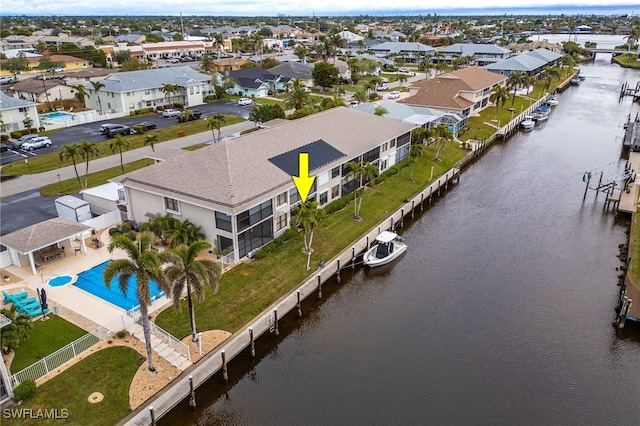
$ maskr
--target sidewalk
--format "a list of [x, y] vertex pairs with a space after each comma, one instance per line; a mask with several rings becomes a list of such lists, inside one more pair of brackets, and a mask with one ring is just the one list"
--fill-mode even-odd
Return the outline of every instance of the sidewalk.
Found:
[[[74, 179], [76, 175], [72, 165], [58, 169], [33, 175], [23, 175], [0, 183], [1, 195], [5, 197], [19, 193], [40, 188], [58, 181], [58, 174], [61, 180]], [[198, 134], [182, 137], [156, 144], [155, 149], [162, 149], [171, 147], [182, 148], [213, 141], [211, 131], [207, 131]], [[112, 155], [104, 158], [91, 160], [89, 166], [89, 173], [120, 166], [120, 155]], [[247, 121], [227, 126], [222, 128], [222, 137], [237, 136], [243, 131], [254, 128], [254, 122]], [[147, 146], [122, 153], [124, 163], [129, 163], [143, 158], [152, 153], [151, 148]], [[82, 175], [84, 171], [84, 163], [80, 162], [78, 166], [78, 172]]]

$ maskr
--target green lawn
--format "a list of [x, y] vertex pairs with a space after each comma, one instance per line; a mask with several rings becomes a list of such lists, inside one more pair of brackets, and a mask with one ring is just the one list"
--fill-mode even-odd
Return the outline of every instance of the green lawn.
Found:
[[[314, 234], [313, 248], [314, 252], [311, 259], [312, 271], [305, 271], [307, 258], [302, 251], [303, 244], [301, 234], [285, 243], [264, 258], [239, 265], [221, 276], [219, 293], [215, 296], [208, 291], [204, 302], [196, 305], [196, 322], [199, 330], [221, 329], [233, 332], [237, 331], [276, 300], [294, 288], [311, 275], [316, 273], [315, 266], [322, 260], [327, 261], [347, 247], [403, 203], [404, 198], [409, 198], [428, 184], [432, 165], [434, 169], [434, 179], [443, 174], [467, 153], [451, 142], [445, 149], [439, 162], [432, 161], [433, 152], [429, 147], [415, 165], [413, 175], [414, 181], [409, 180], [410, 168], [406, 167], [397, 175], [389, 178], [381, 184], [373, 186], [365, 192], [361, 211], [362, 221], [353, 220], [353, 201], [341, 211], [328, 216], [320, 225]], [[188, 310], [184, 302], [180, 312], [172, 308], [167, 308], [157, 316], [155, 323], [180, 339], [190, 333]]]
[[22, 343], [19, 347], [15, 349], [15, 356], [11, 364], [11, 372], [16, 373], [86, 334], [87, 332], [71, 323], [58, 316], [49, 314], [49, 320], [43, 321], [39, 319], [33, 321], [33, 328], [29, 334], [29, 338]]
[[[31, 424], [44, 425], [97, 425], [113, 426], [128, 415], [131, 411], [129, 407], [129, 387], [138, 368], [144, 360], [136, 350], [124, 346], [115, 346], [98, 351], [72, 366], [62, 374], [57, 376], [38, 387], [34, 397], [15, 408], [31, 409], [34, 414], [39, 410], [58, 410], [58, 415], [68, 412], [68, 419], [42, 419], [34, 420], [12, 419], [3, 412], [2, 425], [7, 426]], [[89, 403], [88, 398], [94, 391], [104, 394], [104, 399], [98, 403]]]
[[[156, 135], [158, 139], [157, 143], [177, 138], [179, 131], [184, 131], [186, 135], [190, 135], [210, 131], [207, 127], [207, 120], [195, 120], [183, 123], [177, 123], [171, 126], [159, 129], [154, 129], [144, 134], [125, 136], [122, 138], [129, 143], [129, 150], [135, 149], [145, 146], [144, 142], [147, 135]], [[18, 161], [2, 166], [3, 174], [10, 175], [20, 175], [30, 173], [39, 173], [57, 169], [58, 168], [72, 165], [71, 161], [61, 162], [59, 158], [59, 151], [57, 152], [40, 155], [30, 158], [28, 164], [22, 161]], [[105, 141], [93, 143], [99, 150], [99, 157], [109, 156], [114, 155], [109, 146], [113, 139], [106, 139]], [[224, 115], [226, 122], [222, 126], [226, 126], [245, 121], [243, 118], [233, 115]], [[83, 171], [83, 166], [82, 159], [79, 159], [80, 163], [79, 168]]]

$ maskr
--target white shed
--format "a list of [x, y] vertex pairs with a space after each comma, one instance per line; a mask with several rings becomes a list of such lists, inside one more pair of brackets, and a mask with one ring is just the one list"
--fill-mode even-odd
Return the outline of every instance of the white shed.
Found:
[[79, 198], [69, 195], [55, 199], [55, 204], [58, 217], [69, 219], [76, 222], [83, 222], [91, 219], [92, 217], [91, 211], [89, 203]]
[[119, 199], [118, 191], [123, 189], [122, 185], [115, 183], [108, 183], [96, 187], [84, 189], [80, 193], [85, 201], [89, 203], [93, 215], [98, 216], [111, 212], [118, 209], [117, 202]]

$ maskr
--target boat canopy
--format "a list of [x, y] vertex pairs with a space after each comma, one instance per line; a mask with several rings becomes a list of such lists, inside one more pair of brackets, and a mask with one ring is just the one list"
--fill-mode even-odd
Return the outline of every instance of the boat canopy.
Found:
[[397, 234], [389, 231], [383, 231], [377, 236], [376, 241], [383, 243], [388, 243], [394, 240], [397, 236]]

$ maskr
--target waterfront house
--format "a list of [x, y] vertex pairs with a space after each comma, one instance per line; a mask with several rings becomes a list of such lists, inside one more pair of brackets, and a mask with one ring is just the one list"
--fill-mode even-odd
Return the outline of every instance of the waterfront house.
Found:
[[499, 74], [507, 76], [514, 72], [522, 72], [530, 76], [536, 76], [545, 68], [557, 64], [562, 55], [540, 47], [539, 49], [511, 57], [492, 64], [485, 65], [483, 69]]
[[444, 54], [444, 61], [450, 64], [457, 58], [467, 57], [471, 59], [470, 65], [482, 66], [487, 64], [496, 62], [500, 60], [508, 58], [511, 54], [511, 50], [492, 44], [484, 44], [458, 43], [448, 46], [436, 49], [439, 53]]
[[403, 62], [416, 63], [420, 62], [421, 58], [425, 56], [431, 56], [435, 51], [435, 49], [422, 43], [412, 42], [386, 42], [371, 46], [367, 49], [377, 57], [388, 58], [392, 57], [397, 58], [402, 58]]
[[408, 156], [413, 125], [344, 107], [338, 107], [326, 111], [247, 134], [236, 139], [211, 145], [201, 149], [170, 156], [154, 165], [114, 178], [124, 189], [124, 202], [129, 219], [138, 222], [147, 221], [152, 215], [169, 213], [182, 220], [187, 219], [202, 228], [207, 240], [222, 251], [232, 251], [234, 260], [239, 260], [283, 233], [289, 226], [292, 208], [300, 203], [300, 198], [292, 179], [292, 175], [298, 175], [299, 153], [309, 153], [309, 174], [317, 178], [308, 198], [317, 201], [322, 206], [354, 190], [355, 182], [346, 176], [345, 164], [350, 161], [363, 161], [373, 164], [382, 172]]
[[473, 66], [448, 73], [439, 75], [434, 78], [422, 80], [412, 83], [410, 87], [410, 96], [397, 102], [408, 105], [428, 107], [447, 113], [458, 114], [463, 117], [467, 117], [471, 114], [488, 107], [492, 88], [506, 84], [507, 77], [490, 72], [478, 67]]
[[[212, 92], [211, 76], [197, 72], [188, 66], [180, 66], [125, 72], [112, 73], [100, 81], [104, 85], [97, 94], [91, 84], [85, 84], [85, 88], [89, 96], [85, 100], [87, 108], [114, 112], [123, 112], [127, 114], [133, 111], [160, 106], [166, 106], [173, 103], [181, 103], [186, 107], [192, 107], [202, 105], [206, 96]], [[167, 84], [177, 85], [178, 89], [177, 93], [167, 94], [161, 89]]]

